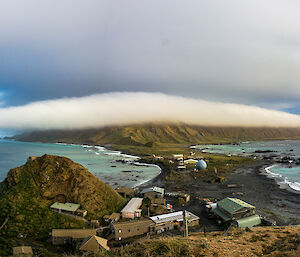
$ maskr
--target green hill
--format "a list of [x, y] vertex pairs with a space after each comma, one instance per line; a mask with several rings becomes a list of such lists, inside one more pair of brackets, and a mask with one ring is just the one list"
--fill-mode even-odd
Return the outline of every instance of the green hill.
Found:
[[186, 144], [209, 143], [223, 143], [237, 141], [283, 139], [300, 139], [300, 128], [280, 128], [258, 127], [213, 127], [195, 126], [183, 124], [170, 125], [162, 124], [146, 124], [142, 125], [122, 126], [109, 127], [96, 129], [72, 130], [58, 130], [36, 131], [24, 133], [13, 138], [22, 141], [56, 142], [75, 143], [98, 144], [133, 145], [139, 146], [144, 145], [151, 146], [154, 144]]
[[82, 166], [64, 157], [45, 155], [29, 162], [24, 165], [10, 170], [4, 182], [0, 183], [0, 256], [7, 256], [4, 254], [11, 250], [11, 247], [17, 245], [25, 240], [44, 242], [49, 238], [49, 233], [52, 228], [80, 228], [89, 226], [85, 222], [63, 215], [53, 212], [48, 208], [56, 200], [78, 203], [85, 209], [88, 210], [88, 218], [99, 219], [105, 214], [115, 211], [119, 211], [123, 205], [125, 200], [115, 191], [108, 185], [101, 181]]

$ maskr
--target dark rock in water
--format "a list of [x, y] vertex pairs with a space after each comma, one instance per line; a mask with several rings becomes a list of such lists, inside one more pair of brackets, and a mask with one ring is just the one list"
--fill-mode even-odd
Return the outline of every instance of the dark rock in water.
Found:
[[291, 149], [290, 149], [291, 152], [295, 150]]
[[121, 172], [128, 173], [133, 172], [131, 171], [125, 170]]
[[277, 152], [279, 151], [271, 150], [255, 150], [254, 153], [266, 153]]
[[271, 158], [267, 156], [264, 156], [263, 159], [266, 160], [271, 160]]
[[138, 178], [140, 176], [137, 175], [136, 177]]
[[110, 167], [117, 167], [115, 165], [111, 165]]

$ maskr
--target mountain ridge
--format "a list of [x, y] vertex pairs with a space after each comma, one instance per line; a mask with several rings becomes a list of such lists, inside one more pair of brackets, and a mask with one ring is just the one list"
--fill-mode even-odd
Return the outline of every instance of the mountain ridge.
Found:
[[107, 127], [96, 129], [66, 130], [50, 130], [26, 132], [11, 138], [21, 141], [44, 142], [55, 143], [60, 142], [82, 144], [98, 144], [103, 145], [108, 144], [125, 145], [150, 146], [153, 144], [188, 144], [225, 143], [241, 141], [273, 140], [296, 139], [300, 139], [300, 128], [281, 128], [259, 127], [216, 127], [196, 126], [184, 124], [146, 124], [142, 125], [122, 126]]

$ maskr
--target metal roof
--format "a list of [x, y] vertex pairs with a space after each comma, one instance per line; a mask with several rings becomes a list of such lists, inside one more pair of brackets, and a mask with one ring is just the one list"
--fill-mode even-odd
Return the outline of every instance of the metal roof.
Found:
[[108, 240], [94, 235], [86, 239], [82, 242], [82, 244], [79, 249], [82, 250], [92, 251], [95, 252], [99, 251], [100, 247], [102, 247], [108, 251], [110, 250], [110, 249], [107, 244], [107, 242]]
[[218, 207], [220, 207], [225, 210], [229, 213], [231, 213], [231, 214], [243, 208], [247, 208], [254, 209], [255, 207], [241, 200], [236, 198], [231, 198], [229, 197], [217, 202]]
[[113, 226], [115, 231], [118, 231], [119, 229], [123, 229], [135, 227], [146, 227], [151, 225], [154, 224], [152, 220], [150, 219], [144, 219], [140, 220], [136, 220], [121, 222], [112, 223], [112, 227]]
[[[183, 221], [183, 211], [179, 211], [177, 212], [171, 213], [150, 217], [151, 220], [157, 224], [162, 223], [173, 221], [177, 221], [178, 222]], [[187, 211], [187, 217], [188, 221], [193, 221], [199, 219], [199, 217], [190, 212]]]
[[155, 186], [153, 187], [144, 189], [141, 193], [143, 194], [149, 192], [153, 191], [154, 192], [161, 193], [159, 194], [164, 194], [164, 190], [165, 192], [164, 188], [160, 188], [160, 187]]
[[32, 247], [30, 246], [16, 246], [18, 247], [13, 247], [13, 255], [25, 254], [29, 254], [31, 255], [33, 254]]
[[127, 204], [121, 211], [122, 213], [125, 212], [133, 213], [137, 211], [143, 200], [143, 198], [132, 198]]
[[52, 236], [55, 237], [63, 237], [80, 238], [85, 238], [94, 235], [96, 235], [96, 230], [94, 229], [52, 229]]
[[252, 216], [251, 216], [237, 220], [234, 221], [234, 224], [238, 226], [238, 227], [245, 228], [247, 227], [250, 228], [257, 225], [261, 224], [261, 220], [259, 216], [260, 215], [254, 215]]
[[225, 221], [227, 221], [231, 220], [231, 217], [222, 212], [220, 209], [216, 208], [213, 210], [213, 212]]
[[69, 211], [73, 212], [77, 210], [80, 206], [80, 204], [68, 203], [62, 203], [57, 202], [53, 203], [50, 207], [51, 208], [61, 210]]

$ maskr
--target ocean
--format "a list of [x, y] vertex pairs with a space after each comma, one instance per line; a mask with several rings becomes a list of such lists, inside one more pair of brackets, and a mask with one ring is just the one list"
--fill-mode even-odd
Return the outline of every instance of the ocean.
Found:
[[0, 181], [4, 180], [9, 170], [24, 164], [29, 156], [39, 156], [46, 154], [57, 155], [67, 157], [80, 164], [86, 168], [101, 180], [115, 188], [118, 186], [131, 187], [137, 186], [157, 176], [162, 170], [156, 165], [137, 163], [139, 157], [123, 154], [121, 152], [108, 150], [102, 147], [82, 145], [55, 144], [41, 143], [23, 142], [8, 140], [0, 140]]
[[248, 142], [244, 142], [236, 144], [210, 145], [199, 145], [195, 147], [203, 152], [222, 154], [231, 155], [236, 155], [249, 156], [255, 158], [271, 158], [274, 162], [274, 164], [270, 166], [265, 168], [265, 171], [271, 176], [280, 180], [280, 183], [285, 183], [291, 188], [295, 190], [300, 191], [300, 140], [286, 140], [282, 141], [270, 141]]

